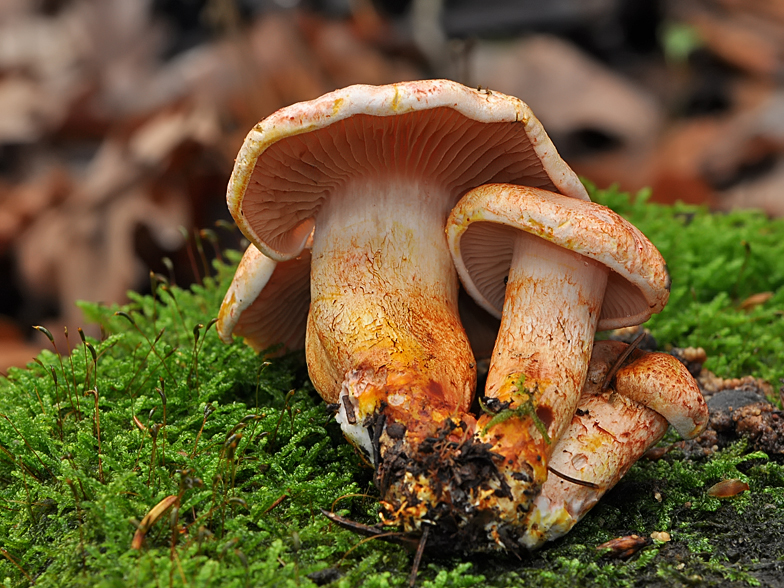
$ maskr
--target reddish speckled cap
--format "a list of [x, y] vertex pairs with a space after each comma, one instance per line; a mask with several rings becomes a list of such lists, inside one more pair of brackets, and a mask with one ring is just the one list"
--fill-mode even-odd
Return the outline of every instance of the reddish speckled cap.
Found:
[[357, 177], [378, 179], [383, 182], [392, 177], [424, 178], [445, 188], [451, 207], [464, 192], [489, 181], [534, 186], [588, 201], [588, 196], [578, 177], [560, 157], [542, 126], [523, 101], [494, 91], [472, 89], [448, 80], [425, 80], [381, 86], [355, 85], [279, 110], [256, 125], [248, 135], [238, 155], [227, 192], [228, 206], [242, 232], [264, 253], [278, 262], [298, 256], [315, 225], [323, 202]]
[[452, 211], [447, 224], [447, 235], [452, 255], [463, 285], [476, 302], [496, 317], [500, 317], [504, 305], [505, 283], [512, 259], [514, 237], [517, 231], [523, 231], [602, 263], [610, 270], [597, 330], [611, 329], [640, 324], [662, 309], [668, 300], [670, 281], [665, 262], [658, 250], [638, 229], [607, 207], [588, 201], [582, 201], [539, 189], [512, 185], [484, 185], [466, 194]]

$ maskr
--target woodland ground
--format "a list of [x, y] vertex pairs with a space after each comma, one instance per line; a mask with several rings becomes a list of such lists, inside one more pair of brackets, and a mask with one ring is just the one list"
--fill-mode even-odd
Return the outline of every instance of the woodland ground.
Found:
[[[224, 346], [211, 325], [239, 254], [229, 251], [202, 284], [186, 291], [155, 277], [151, 296], [134, 295], [131, 304], [118, 308], [83, 302], [84, 314], [102, 327], [102, 338], [78, 340], [82, 332], [69, 332], [70, 340], [80, 342], [71, 356], [47, 350], [25, 369], [14, 369], [0, 383], [0, 576], [4, 586], [397, 586], [406, 585], [413, 557], [401, 547], [363, 538], [332, 525], [318, 510], [323, 508], [371, 525], [376, 521], [377, 501], [370, 475], [343, 437], [309, 382], [301, 355], [272, 360], [256, 355], [239, 341]], [[784, 461], [781, 454], [765, 453], [743, 436], [707, 456], [676, 447], [657, 461], [641, 461], [568, 536], [520, 559], [510, 555], [425, 554], [418, 586], [778, 586], [784, 576]], [[657, 205], [610, 190], [593, 195], [636, 223], [663, 252], [674, 280], [669, 306], [647, 324], [661, 348], [701, 346], [708, 352], [706, 367], [723, 378], [755, 375], [777, 386], [784, 375], [784, 222], [750, 211], [714, 215], [699, 207]], [[655, 531], [668, 531], [671, 542], [654, 541], [627, 559], [611, 559], [595, 546], [628, 533], [648, 537]], [[727, 500], [710, 497], [706, 489], [725, 478], [748, 482], [750, 490]]]

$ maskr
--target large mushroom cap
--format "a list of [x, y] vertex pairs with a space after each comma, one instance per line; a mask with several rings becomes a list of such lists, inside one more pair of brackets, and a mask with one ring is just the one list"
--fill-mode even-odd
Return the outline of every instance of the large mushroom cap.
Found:
[[670, 280], [663, 258], [650, 241], [633, 225], [609, 209], [596, 203], [578, 200], [536, 188], [507, 185], [484, 185], [466, 194], [452, 211], [446, 228], [453, 258], [463, 285], [478, 304], [497, 317], [501, 316], [505, 294], [505, 280], [512, 260], [514, 238], [519, 231], [538, 237], [604, 264], [610, 270], [598, 324], [598, 331], [640, 324], [662, 309], [668, 300]]
[[246, 138], [237, 158], [227, 193], [229, 208], [243, 233], [264, 253], [279, 262], [299, 255], [326, 199], [359, 178], [385, 180], [394, 177], [429, 182], [453, 197], [450, 207], [464, 191], [492, 181], [534, 186], [588, 201], [588, 195], [574, 172], [562, 161], [540, 123], [522, 100], [487, 90], [475, 90], [447, 80], [426, 80], [382, 86], [353, 85], [310, 101], [283, 108], [256, 125]]

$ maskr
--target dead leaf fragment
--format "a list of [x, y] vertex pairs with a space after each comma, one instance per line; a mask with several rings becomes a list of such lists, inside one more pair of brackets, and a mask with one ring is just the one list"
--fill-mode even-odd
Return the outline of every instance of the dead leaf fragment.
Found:
[[738, 309], [743, 310], [750, 310], [757, 306], [759, 306], [763, 304], [772, 298], [774, 293], [769, 291], [755, 294], [750, 296], [744, 300], [738, 305]]
[[629, 557], [650, 543], [650, 539], [634, 534], [615, 538], [596, 547], [597, 550], [607, 549], [608, 551], [605, 556], [611, 558], [625, 558]]
[[717, 498], [728, 498], [736, 496], [748, 490], [749, 490], [749, 485], [741, 480], [737, 479], [726, 479], [710, 487], [707, 491], [707, 495]]

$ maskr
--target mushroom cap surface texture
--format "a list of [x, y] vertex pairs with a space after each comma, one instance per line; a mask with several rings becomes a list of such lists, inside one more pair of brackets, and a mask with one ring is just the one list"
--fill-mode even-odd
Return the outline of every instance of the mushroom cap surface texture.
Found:
[[640, 324], [662, 309], [668, 300], [670, 281], [665, 262], [658, 250], [637, 228], [608, 208], [593, 202], [579, 200], [537, 188], [505, 184], [491, 184], [481, 186], [467, 193], [451, 212], [447, 226], [447, 236], [458, 273], [465, 288], [478, 304], [497, 317], [501, 316], [505, 293], [505, 278], [509, 273], [515, 238], [519, 231], [538, 237], [604, 264], [610, 271], [597, 329], [604, 330]]
[[576, 173], [562, 160], [542, 126], [525, 103], [516, 98], [487, 90], [476, 90], [448, 80], [424, 80], [381, 86], [358, 85], [336, 90], [319, 98], [285, 107], [258, 123], [248, 134], [236, 160], [227, 191], [228, 206], [242, 233], [267, 256], [280, 262], [298, 256], [315, 225], [321, 208], [332, 195], [352, 186], [357, 180], [385, 183], [398, 179], [434, 185], [453, 199], [447, 210], [465, 191], [490, 182], [530, 185], [584, 200], [590, 200]]

